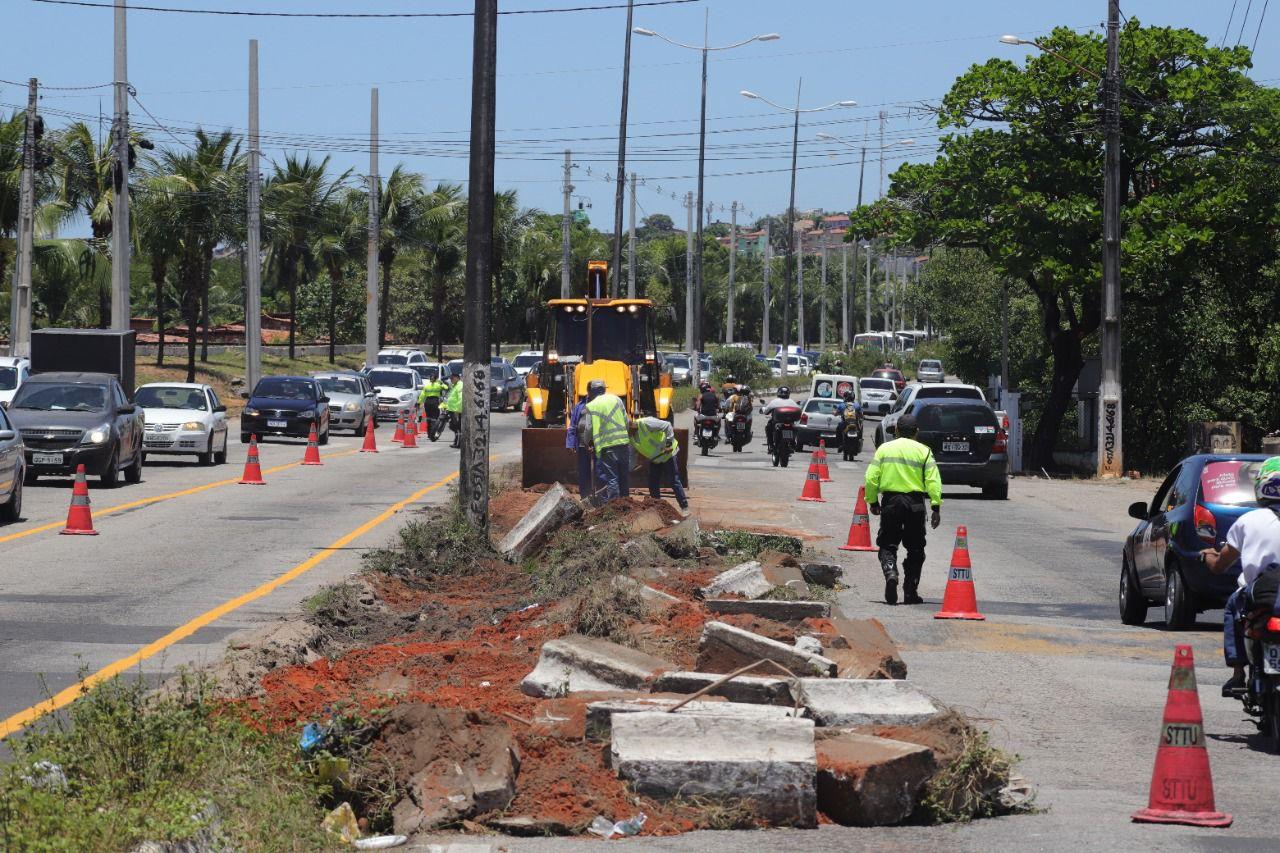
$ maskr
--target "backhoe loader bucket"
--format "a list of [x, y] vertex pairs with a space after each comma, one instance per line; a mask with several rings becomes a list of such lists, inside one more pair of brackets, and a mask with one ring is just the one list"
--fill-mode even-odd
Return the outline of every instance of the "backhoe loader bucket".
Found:
[[[524, 428], [522, 432], [522, 487], [527, 488], [541, 484], [561, 483], [576, 489], [578, 476], [576, 451], [565, 447], [566, 430], [562, 428]], [[677, 462], [682, 484], [689, 487], [688, 464], [688, 429], [676, 429], [675, 434], [679, 444]], [[647, 489], [648, 460], [634, 451], [631, 477], [633, 489]]]

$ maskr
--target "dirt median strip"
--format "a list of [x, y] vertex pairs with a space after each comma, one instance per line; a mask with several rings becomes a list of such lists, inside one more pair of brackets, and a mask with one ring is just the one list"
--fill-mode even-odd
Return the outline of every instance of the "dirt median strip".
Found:
[[97, 684], [113, 677], [167, 649], [204, 627], [247, 604], [262, 597], [311, 570], [357, 539], [391, 518], [401, 510], [456, 479], [459, 473], [454, 472], [392, 505], [378, 515], [349, 532], [281, 575], [236, 598], [229, 600], [183, 624], [129, 656], [119, 659], [62, 690], [49, 699], [21, 711], [0, 722], [0, 740], [15, 733], [43, 715], [66, 706]]

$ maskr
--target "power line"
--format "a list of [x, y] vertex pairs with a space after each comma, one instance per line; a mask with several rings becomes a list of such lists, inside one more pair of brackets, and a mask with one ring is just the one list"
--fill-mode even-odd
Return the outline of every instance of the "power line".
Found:
[[1256, 51], [1256, 47], [1262, 26], [1267, 10], [1269, 4], [1269, 0], [1265, 0], [1263, 8], [1261, 12], [1254, 40], [1251, 48], [1251, 52]]
[[1220, 41], [1220, 47], [1225, 45], [1225, 42], [1229, 35], [1230, 28], [1233, 21], [1238, 2], [1238, 0], [1233, 0], [1229, 18], [1222, 37]]
[[1237, 38], [1237, 44], [1242, 44], [1243, 32], [1248, 20], [1253, 0], [1248, 0], [1245, 13], [1241, 23], [1239, 32]]
[[[129, 5], [129, 11], [139, 11], [204, 15], [277, 18], [336, 19], [410, 19], [471, 18], [475, 12], [336, 12], [332, 13], [314, 12], [289, 12], [246, 10], [227, 10], [135, 5]], [[615, 4], [499, 11], [498, 15], [526, 15], [597, 11], [628, 8], [626, 3]], [[111, 2], [93, 2], [89, 0], [31, 0], [35, 2], [53, 5], [107, 9], [114, 8]], [[650, 7], [689, 4], [700, 0], [643, 0], [633, 4], [637, 7]]]

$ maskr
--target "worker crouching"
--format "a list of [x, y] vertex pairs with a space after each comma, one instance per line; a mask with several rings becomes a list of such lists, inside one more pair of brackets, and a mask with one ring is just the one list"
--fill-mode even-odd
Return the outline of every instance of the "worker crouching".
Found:
[[677, 502], [681, 510], [687, 510], [689, 504], [680, 479], [677, 462], [679, 447], [672, 424], [667, 420], [655, 417], [642, 417], [631, 422], [632, 434], [631, 444], [635, 451], [649, 460], [648, 487], [650, 497], [660, 499], [660, 490], [664, 476], [668, 473]]

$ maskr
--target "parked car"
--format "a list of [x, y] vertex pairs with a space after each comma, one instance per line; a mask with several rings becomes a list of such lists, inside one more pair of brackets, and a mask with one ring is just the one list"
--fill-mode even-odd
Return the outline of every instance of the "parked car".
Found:
[[820, 440], [825, 440], [827, 448], [834, 452], [839, 452], [836, 443], [837, 431], [842, 418], [837, 412], [838, 399], [811, 398], [804, 402], [799, 420], [795, 428], [797, 449], [803, 451], [806, 445], [816, 447]]
[[377, 417], [391, 421], [401, 417], [410, 417], [417, 401], [423, 382], [418, 372], [412, 368], [400, 367], [384, 367], [371, 370], [367, 378], [376, 391]]
[[18, 391], [8, 408], [9, 419], [21, 433], [25, 450], [25, 479], [29, 485], [42, 475], [73, 475], [78, 465], [84, 464], [87, 473], [97, 475], [105, 488], [118, 486], [120, 473], [128, 483], [140, 483], [142, 472], [144, 423], [142, 412], [130, 402], [115, 376], [103, 373], [51, 372], [33, 375]]
[[26, 464], [22, 436], [8, 418], [4, 410], [0, 408], [0, 496], [4, 497], [0, 505], [0, 522], [17, 522], [21, 517], [25, 468]]
[[864, 412], [868, 414], [873, 413], [883, 415], [888, 414], [898, 397], [894, 380], [870, 377], [864, 377], [858, 381]]
[[1237, 586], [1239, 564], [1215, 576], [1198, 558], [1203, 548], [1222, 547], [1231, 526], [1243, 514], [1257, 507], [1253, 489], [1254, 472], [1269, 457], [1259, 454], [1205, 454], [1188, 457], [1174, 467], [1156, 491], [1150, 503], [1138, 502], [1129, 506], [1129, 515], [1138, 522], [1123, 544], [1119, 589], [1120, 620], [1131, 625], [1144, 623], [1149, 606], [1163, 602], [1165, 627], [1176, 629], [1192, 626], [1199, 612], [1221, 608]]
[[523, 406], [525, 394], [524, 379], [516, 371], [512, 364], [502, 361], [491, 366], [490, 377], [490, 406], [492, 410], [503, 412], [510, 410], [520, 410]]
[[419, 364], [426, 364], [430, 362], [426, 354], [420, 350], [401, 347], [389, 347], [379, 351], [376, 357], [376, 364], [390, 366], [411, 366]]
[[225, 464], [227, 457], [228, 427], [226, 409], [210, 385], [182, 383], [151, 383], [139, 387], [135, 393], [135, 404], [141, 409], [144, 419], [143, 456], [152, 453], [194, 455], [200, 465]]
[[[318, 443], [324, 445], [328, 443], [330, 428], [330, 414], [327, 397], [317, 380], [309, 376], [273, 376], [260, 379], [253, 391], [241, 416], [241, 443], [248, 443], [251, 436], [275, 435], [307, 438], [313, 425], [317, 429]], [[414, 371], [405, 371], [415, 377]]]
[[941, 383], [945, 381], [945, 375], [941, 361], [934, 359], [924, 359], [919, 362], [916, 372], [916, 377], [919, 382], [923, 382]]
[[982, 390], [973, 385], [953, 384], [925, 384], [916, 382], [908, 384], [898, 395], [889, 413], [883, 419], [880, 427], [881, 439], [877, 443], [883, 440], [883, 436], [893, 431], [893, 427], [898, 417], [905, 411], [909, 411], [917, 400], [934, 399], [967, 399], [985, 401]]
[[0, 357], [0, 403], [8, 402], [12, 400], [18, 389], [30, 376], [31, 368], [30, 361], [25, 358], [12, 356]]
[[673, 386], [690, 384], [692, 380], [692, 368], [689, 356], [677, 353], [673, 353], [666, 356], [666, 362], [671, 371], [671, 381]]
[[542, 356], [542, 352], [538, 350], [528, 350], [520, 353], [515, 356], [511, 363], [513, 368], [517, 374], [522, 378], [528, 375], [531, 370], [541, 361]]
[[415, 364], [409, 366], [420, 375], [424, 384], [428, 381], [436, 379], [440, 376], [443, 366], [437, 363], [430, 363], [426, 364]]
[[780, 358], [771, 358], [766, 360], [771, 372], [772, 377], [777, 378], [782, 376], [781, 362]]
[[895, 388], [899, 393], [904, 389], [906, 382], [905, 377], [899, 369], [891, 367], [885, 367], [876, 369], [872, 372], [871, 377], [892, 380], [895, 384]]
[[[1007, 449], [1007, 432], [1001, 427], [992, 408], [983, 400], [943, 397], [918, 399], [896, 415], [909, 412], [917, 418], [919, 432], [916, 439], [932, 450], [944, 484], [981, 487], [984, 498], [1008, 499]], [[896, 417], [892, 423], [887, 416], [877, 428], [875, 443], [877, 447], [893, 436]]]
[[[368, 428], [377, 426], [377, 394], [368, 377], [360, 374], [340, 371], [336, 372], [315, 372], [311, 374], [329, 399], [330, 429], [351, 429], [358, 438], [364, 436]], [[416, 365], [415, 371], [421, 372]]]

